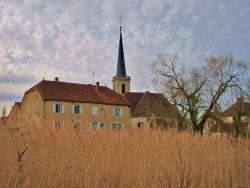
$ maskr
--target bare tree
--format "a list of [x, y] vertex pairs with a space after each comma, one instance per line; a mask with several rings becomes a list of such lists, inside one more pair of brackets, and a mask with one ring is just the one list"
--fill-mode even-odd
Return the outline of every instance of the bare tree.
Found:
[[250, 102], [250, 78], [248, 78], [248, 81], [246, 85], [246, 97]]
[[221, 97], [231, 89], [235, 87], [240, 87], [240, 81], [248, 69], [246, 65], [243, 61], [235, 61], [233, 56], [221, 57], [223, 56], [213, 57], [206, 59], [206, 65], [200, 68], [186, 69], [183, 64], [179, 63], [177, 55], [169, 54], [164, 55], [159, 55], [158, 59], [152, 63], [151, 67], [154, 74], [153, 83], [158, 90], [163, 92], [172, 104], [176, 105], [183, 117], [191, 123], [194, 132], [199, 131], [203, 136], [203, 129], [206, 121], [209, 117], [211, 112]]

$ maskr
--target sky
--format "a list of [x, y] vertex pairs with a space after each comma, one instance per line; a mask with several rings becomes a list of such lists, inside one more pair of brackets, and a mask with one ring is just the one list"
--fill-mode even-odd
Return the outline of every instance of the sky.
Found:
[[116, 73], [120, 28], [120, 14], [122, 18], [122, 32], [127, 76], [131, 76], [131, 91], [138, 92], [150, 91], [156, 92], [151, 82], [153, 76], [150, 66], [159, 54], [174, 53], [178, 55], [181, 62], [190, 67], [205, 65], [205, 58], [222, 55], [232, 55], [237, 59], [244, 60], [249, 66], [250, 44], [250, 0], [208, 0], [103, 0], [1, 0], [0, 6], [0, 116], [5, 105], [8, 113], [15, 101], [22, 101], [25, 92], [43, 79], [53, 81], [55, 77], [59, 77], [59, 81], [89, 84], [99, 81], [101, 85], [105, 85], [112, 88], [112, 78]]

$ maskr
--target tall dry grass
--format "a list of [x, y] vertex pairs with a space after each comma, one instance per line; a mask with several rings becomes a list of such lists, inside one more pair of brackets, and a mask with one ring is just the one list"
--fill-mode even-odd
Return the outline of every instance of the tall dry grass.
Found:
[[46, 132], [36, 131], [36, 134], [26, 130], [15, 134], [10, 134], [1, 130], [0, 159], [0, 187], [117, 187], [221, 187], [250, 187], [250, 144], [248, 140], [239, 139], [235, 140], [224, 137], [201, 137], [198, 135], [193, 136], [187, 133], [141, 130], [135, 130], [128, 132], [94, 132], [78, 134], [71, 130], [67, 129], [57, 132]]

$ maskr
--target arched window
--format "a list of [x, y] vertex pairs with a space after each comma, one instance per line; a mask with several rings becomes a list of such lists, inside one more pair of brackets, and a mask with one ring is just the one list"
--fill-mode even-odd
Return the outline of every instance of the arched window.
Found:
[[122, 94], [126, 93], [125, 92], [125, 84], [122, 84]]

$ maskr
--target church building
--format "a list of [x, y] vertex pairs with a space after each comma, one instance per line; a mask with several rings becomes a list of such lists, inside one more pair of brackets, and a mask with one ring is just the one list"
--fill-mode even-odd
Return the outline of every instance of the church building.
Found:
[[130, 92], [130, 84], [131, 78], [126, 73], [126, 69], [123, 46], [122, 33], [122, 28], [120, 25], [120, 34], [118, 55], [116, 75], [113, 78], [113, 90], [120, 94], [124, 95], [126, 99], [130, 102], [131, 106], [131, 127], [155, 127], [168, 128], [176, 126], [178, 117], [178, 111], [175, 106], [170, 103], [163, 94], [159, 93], [150, 93], [149, 91], [143, 92]]

